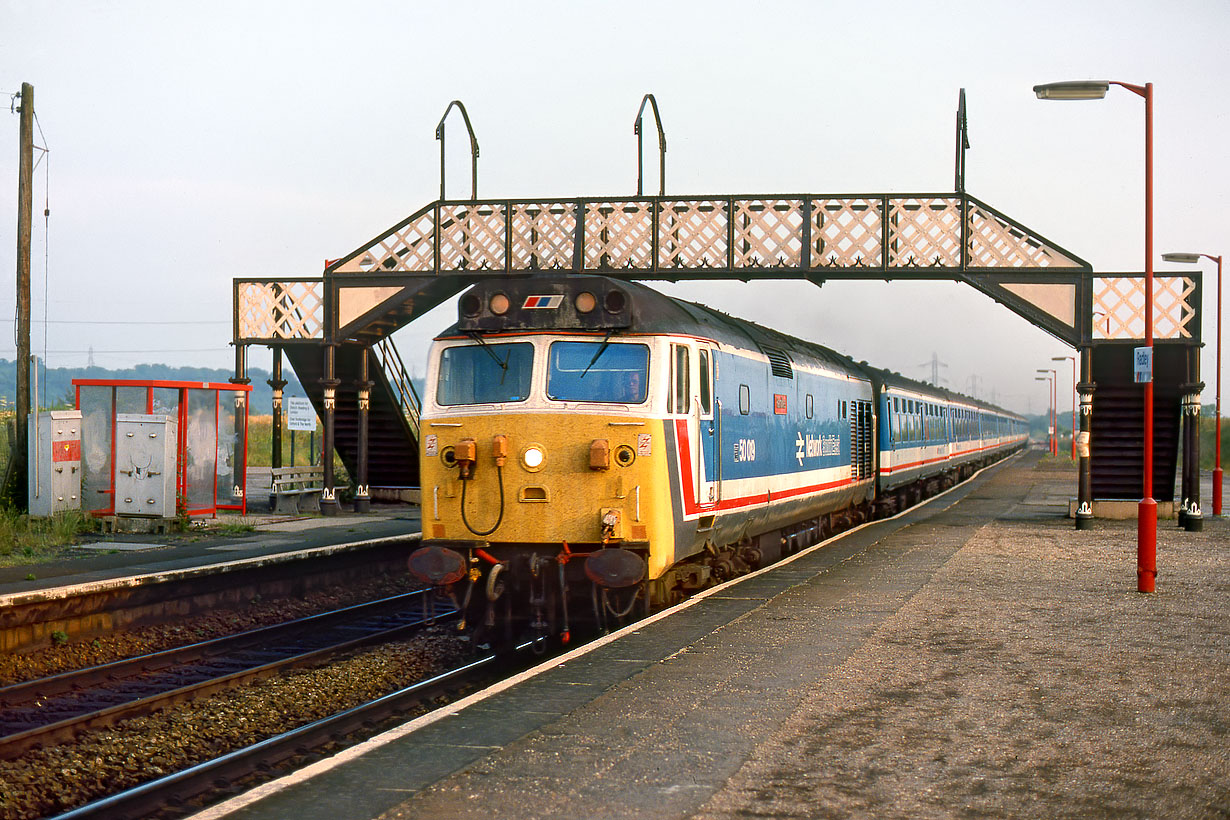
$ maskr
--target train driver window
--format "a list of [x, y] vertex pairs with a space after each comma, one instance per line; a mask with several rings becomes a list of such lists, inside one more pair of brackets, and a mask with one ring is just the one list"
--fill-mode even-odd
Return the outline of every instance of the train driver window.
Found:
[[649, 359], [649, 349], [646, 345], [589, 341], [560, 341], [551, 343], [548, 358], [547, 397], [555, 401], [606, 402], [640, 404], [647, 399]]
[[750, 388], [744, 384], [739, 385], [739, 410], [742, 415], [748, 415], [750, 412]]
[[690, 381], [689, 380], [690, 370], [689, 349], [683, 345], [675, 345], [672, 362], [673, 374], [672, 382], [673, 396], [671, 411], [677, 414], [685, 414], [689, 412]]
[[712, 411], [710, 364], [709, 350], [701, 348], [698, 352], [699, 378], [700, 382], [699, 387], [699, 396], [702, 414], [706, 416], [711, 415]]

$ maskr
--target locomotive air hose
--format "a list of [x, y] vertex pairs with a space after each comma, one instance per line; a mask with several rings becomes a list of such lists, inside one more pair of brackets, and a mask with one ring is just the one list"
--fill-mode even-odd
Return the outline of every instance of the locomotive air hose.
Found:
[[496, 466], [498, 481], [500, 505], [497, 520], [490, 529], [483, 531], [476, 530], [469, 522], [466, 515], [466, 502], [467, 488], [472, 479], [463, 481], [461, 499], [461, 517], [467, 529], [474, 535], [485, 536], [492, 534], [501, 524], [505, 509], [505, 496], [502, 478], [502, 467]]

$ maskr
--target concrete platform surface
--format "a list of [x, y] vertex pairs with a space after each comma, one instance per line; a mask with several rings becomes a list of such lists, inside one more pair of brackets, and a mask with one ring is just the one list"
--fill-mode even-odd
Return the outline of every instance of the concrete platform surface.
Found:
[[1157, 593], [1136, 593], [1135, 522], [1100, 522], [1094, 531], [1075, 532], [1060, 487], [1072, 484], [1071, 469], [1037, 468], [1037, 453], [991, 470], [924, 508], [859, 530], [787, 564], [718, 590], [683, 609], [516, 683], [432, 722], [425, 720], [197, 816], [245, 818], [622, 818], [1228, 817], [1230, 811], [1230, 523], [1212, 519], [1200, 534], [1159, 526]]
[[0, 567], [0, 604], [10, 597], [89, 584], [120, 583], [135, 577], [200, 570], [213, 565], [244, 561], [278, 560], [279, 556], [385, 538], [417, 536], [421, 529], [419, 508], [405, 505], [390, 505], [366, 514], [344, 513], [335, 517], [308, 516], [224, 515], [209, 521], [210, 528], [182, 533], [92, 535], [69, 556], [48, 562]]

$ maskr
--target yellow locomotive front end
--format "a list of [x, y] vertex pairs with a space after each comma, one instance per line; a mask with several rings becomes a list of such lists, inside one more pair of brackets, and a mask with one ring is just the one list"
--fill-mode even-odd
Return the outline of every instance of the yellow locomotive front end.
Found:
[[422, 449], [423, 535], [425, 541], [481, 542], [492, 548], [542, 546], [575, 549], [614, 545], [648, 552], [651, 536], [671, 535], [669, 504], [654, 498], [649, 488], [666, 486], [666, 465], [661, 422], [620, 414], [575, 410], [566, 411], [501, 410], [473, 413], [455, 413], [424, 420]]
[[629, 611], [637, 598], [645, 599], [645, 581], [660, 574], [673, 558], [674, 535], [663, 419], [653, 412], [661, 378], [653, 366], [655, 338], [632, 334], [632, 307], [626, 290], [608, 279], [581, 277], [565, 280], [498, 280], [477, 287], [460, 298], [458, 324], [436, 340], [430, 353], [421, 424], [422, 545], [410, 558], [410, 571], [456, 600], [473, 628], [493, 631], [497, 640], [568, 634], [571, 624], [589, 618], [590, 600], [597, 620]]

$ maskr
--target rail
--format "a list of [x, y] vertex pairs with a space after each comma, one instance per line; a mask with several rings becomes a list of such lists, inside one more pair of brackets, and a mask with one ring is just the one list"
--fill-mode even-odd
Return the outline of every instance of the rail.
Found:
[[402, 716], [416, 707], [436, 708], [438, 701], [486, 676], [497, 674], [501, 661], [498, 655], [490, 654], [472, 661], [461, 667], [414, 684], [375, 700], [147, 783], [85, 805], [58, 816], [60, 820], [81, 820], [91, 818], [137, 817], [155, 812], [173, 802], [180, 803], [194, 796], [218, 790], [218, 784], [240, 781], [254, 774], [266, 772], [290, 759], [364, 731], [390, 718]]
[[111, 726], [121, 720], [232, 687], [362, 645], [386, 640], [416, 629], [443, 613], [426, 613], [430, 592], [422, 590], [200, 643], [1, 688], [0, 703], [5, 706], [0, 726], [0, 757], [13, 758], [36, 746], [65, 742], [81, 731]]

